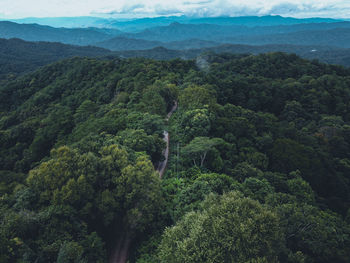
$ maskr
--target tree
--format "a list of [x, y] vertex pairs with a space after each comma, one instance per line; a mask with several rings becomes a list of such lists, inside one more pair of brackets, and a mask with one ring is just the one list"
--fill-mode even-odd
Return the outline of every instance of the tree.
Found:
[[316, 207], [305, 204], [300, 205], [294, 202], [277, 206], [277, 212], [280, 216], [281, 220], [281, 225], [284, 229], [288, 248], [294, 252], [300, 251], [307, 255], [307, 262], [313, 261], [321, 263], [334, 262], [344, 263], [350, 261], [350, 253], [349, 249], [350, 243], [350, 230], [348, 225], [337, 215], [329, 211], [322, 211]]
[[159, 261], [172, 263], [181, 262], [265, 262], [278, 262], [278, 255], [280, 250], [283, 245], [283, 235], [279, 226], [279, 217], [273, 212], [252, 199], [242, 197], [238, 192], [231, 192], [220, 196], [211, 195], [203, 204], [203, 210], [198, 212], [191, 212], [187, 214], [174, 226], [165, 230], [158, 251]]
[[76, 123], [85, 121], [98, 110], [98, 105], [97, 105], [93, 102], [89, 100], [86, 100], [78, 107], [74, 115], [74, 119]]
[[191, 159], [192, 159], [194, 165], [197, 166], [198, 157], [200, 160], [200, 167], [202, 167], [206, 158], [208, 152], [214, 148], [216, 146], [223, 143], [224, 142], [223, 140], [219, 138], [197, 137], [196, 137], [187, 145], [183, 148], [183, 152], [185, 156]]
[[[28, 204], [19, 199], [22, 205], [17, 207], [22, 209], [35, 211], [39, 217], [32, 226], [38, 229], [38, 233], [34, 237], [27, 234], [17, 234], [25, 243], [34, 241], [36, 245], [32, 247], [36, 255], [42, 254], [49, 261], [58, 256], [61, 262], [72, 262], [80, 257], [92, 262], [98, 262], [92, 258], [87, 258], [84, 253], [88, 252], [89, 240], [96, 239], [95, 245], [101, 243], [100, 238], [121, 236], [125, 230], [131, 239], [146, 229], [157, 215], [159, 211], [161, 201], [160, 180], [147, 156], [143, 154], [136, 154], [129, 150], [128, 152], [120, 146], [114, 144], [99, 148], [98, 153], [89, 152], [82, 153], [75, 149], [65, 146], [51, 152], [51, 159], [43, 163], [31, 171], [27, 179], [27, 189], [31, 194], [31, 200]], [[92, 257], [98, 254], [104, 256], [104, 246], [99, 245]], [[22, 224], [24, 229], [23, 233], [28, 233], [29, 223]], [[93, 231], [98, 234], [94, 238]], [[78, 248], [72, 250], [72, 246]]]
[[181, 93], [179, 97], [179, 105], [185, 109], [191, 109], [202, 108], [206, 105], [212, 106], [216, 103], [215, 96], [213, 96], [213, 92], [214, 91], [210, 90], [210, 86], [198, 86], [194, 85], [184, 89]]
[[183, 113], [182, 117], [181, 122], [177, 128], [179, 132], [183, 137], [184, 142], [188, 142], [194, 138], [200, 136], [208, 136], [209, 130], [210, 132], [211, 124], [210, 115], [208, 109], [195, 109], [193, 110], [189, 110]]
[[319, 188], [322, 183], [324, 175], [323, 166], [319, 156], [315, 152], [311, 147], [303, 145], [295, 141], [285, 138], [281, 139], [278, 139], [274, 142], [274, 146], [270, 152], [270, 163], [272, 167], [275, 171], [287, 173], [297, 170], [300, 170], [302, 175], [315, 189]]
[[182, 189], [180, 189], [174, 201], [175, 201], [174, 216], [176, 220], [181, 218], [186, 212], [197, 211], [201, 206], [202, 201], [204, 201], [206, 196], [211, 193], [220, 194], [240, 189], [239, 184], [229, 176], [222, 174], [218, 174], [212, 173], [210, 174], [201, 174], [190, 184]]
[[164, 140], [157, 135], [147, 135], [143, 130], [139, 130], [127, 129], [117, 134], [119, 138], [121, 144], [128, 147], [137, 152], [146, 152], [151, 158], [154, 164], [161, 160], [162, 156], [162, 152], [165, 148], [165, 144]]

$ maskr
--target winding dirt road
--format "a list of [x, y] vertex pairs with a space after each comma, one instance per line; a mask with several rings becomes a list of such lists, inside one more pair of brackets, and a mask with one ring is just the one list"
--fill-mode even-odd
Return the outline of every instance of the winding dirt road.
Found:
[[[109, 262], [112, 263], [126, 263], [127, 261], [129, 248], [132, 240], [131, 239], [128, 234], [129, 233], [123, 233], [118, 239], [116, 243], [116, 245], [110, 257]], [[169, 153], [169, 148], [170, 140], [168, 131], [165, 130], [163, 133], [164, 137], [165, 138], [163, 138], [166, 143], [166, 149], [163, 151], [164, 161], [160, 162], [158, 166], [157, 170], [158, 174], [159, 172], [160, 178], [162, 178], [166, 169], [168, 163]], [[178, 105], [177, 101], [175, 101], [173, 106], [171, 110], [167, 115], [166, 122], [168, 122], [168, 121], [176, 109], [177, 109]]]
[[[170, 139], [168, 131], [164, 131], [163, 133], [164, 137], [165, 138], [163, 138], [166, 143], [166, 149], [163, 151], [164, 161], [160, 162], [157, 169], [161, 179], [163, 176], [168, 163], [169, 151]], [[177, 109], [178, 105], [177, 100], [176, 102], [175, 100], [174, 105], [171, 110], [168, 114], [166, 119], [167, 123], [168, 121], [176, 109]]]

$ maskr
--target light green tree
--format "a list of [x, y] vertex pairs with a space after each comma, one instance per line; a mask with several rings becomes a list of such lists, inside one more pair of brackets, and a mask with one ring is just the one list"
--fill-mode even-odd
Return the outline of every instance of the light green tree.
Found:
[[283, 235], [279, 226], [279, 218], [274, 212], [263, 206], [258, 202], [251, 199], [242, 197], [241, 193], [235, 192], [232, 192], [219, 196], [210, 195], [203, 204], [203, 210], [198, 212], [191, 212], [187, 214], [174, 226], [165, 230], [158, 252], [160, 262], [174, 263], [179, 262], [235, 262], [239, 263], [252, 262], [278, 262], [278, 257], [279, 251], [283, 243]]
[[[222, 139], [218, 138], [200, 137], [196, 137], [187, 145], [183, 148], [183, 152], [185, 156], [192, 160], [195, 166], [199, 165], [201, 168], [203, 166], [208, 153], [211, 150], [216, 146], [220, 145], [221, 144], [225, 142]], [[199, 164], [198, 162], [199, 159]]]

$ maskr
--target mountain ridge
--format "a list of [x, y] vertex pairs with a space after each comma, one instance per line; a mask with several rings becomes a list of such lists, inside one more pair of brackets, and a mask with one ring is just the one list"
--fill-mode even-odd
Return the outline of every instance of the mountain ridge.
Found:
[[155, 26], [168, 25], [173, 22], [188, 23], [194, 24], [203, 23], [207, 23], [223, 25], [231, 25], [235, 24], [238, 25], [257, 26], [261, 24], [270, 25], [292, 24], [320, 22], [328, 22], [330, 23], [344, 20], [340, 19], [322, 18], [306, 18], [302, 19], [298, 18], [277, 16], [274, 16], [248, 16], [232, 17], [222, 16], [205, 18], [207, 17], [176, 16], [163, 16], [151, 18], [120, 19], [99, 17], [62, 17], [52, 18], [48, 17], [44, 18], [37, 18], [33, 17], [18, 19], [8, 19], [11, 21], [19, 23], [35, 23], [57, 27], [61, 26], [70, 28], [77, 27], [101, 27], [116, 28], [131, 32], [139, 31], [149, 27]]
[[12, 22], [6, 21], [0, 21], [0, 38], [4, 38], [8, 39], [13, 38], [18, 38], [29, 41], [37, 41], [60, 42], [65, 44], [84, 45], [89, 45], [99, 41], [106, 40], [114, 36], [106, 33], [109, 32], [117, 35], [119, 31], [108, 31], [108, 29], [103, 30], [94, 28], [76, 28], [72, 29], [64, 28], [57, 28], [35, 24], [20, 24]]
[[108, 55], [111, 51], [97, 47], [84, 47], [52, 42], [30, 42], [19, 39], [0, 39], [0, 80], [6, 78], [13, 78], [20, 74], [34, 70], [41, 66], [54, 62], [61, 59], [76, 56], [81, 56], [96, 57]]

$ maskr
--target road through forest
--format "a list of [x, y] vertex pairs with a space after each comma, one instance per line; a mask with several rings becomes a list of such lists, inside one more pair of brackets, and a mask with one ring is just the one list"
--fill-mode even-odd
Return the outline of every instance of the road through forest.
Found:
[[[126, 263], [127, 261], [128, 253], [130, 245], [132, 240], [127, 232], [123, 232], [120, 236], [116, 242], [116, 244], [109, 261], [111, 263]], [[166, 143], [166, 147], [164, 151], [163, 152], [164, 160], [158, 164], [157, 172], [159, 173], [160, 178], [162, 178], [166, 169], [168, 163], [169, 155], [169, 149], [170, 141], [169, 132], [165, 130], [164, 130], [163, 134], [165, 138], [163, 138]], [[168, 121], [176, 109], [177, 109], [178, 105], [177, 101], [174, 101], [174, 104], [172, 108], [165, 119], [167, 123]]]
[[[164, 159], [163, 161], [159, 163], [157, 170], [160, 176], [161, 179], [163, 176], [168, 163], [169, 153], [169, 149], [170, 141], [169, 132], [165, 130], [164, 129], [163, 136], [164, 134], [164, 138], [163, 138], [166, 143], [166, 148], [163, 152]], [[171, 110], [167, 115], [166, 121], [168, 122], [168, 121], [174, 112], [177, 108], [178, 104], [176, 100], [174, 103], [174, 105]]]

